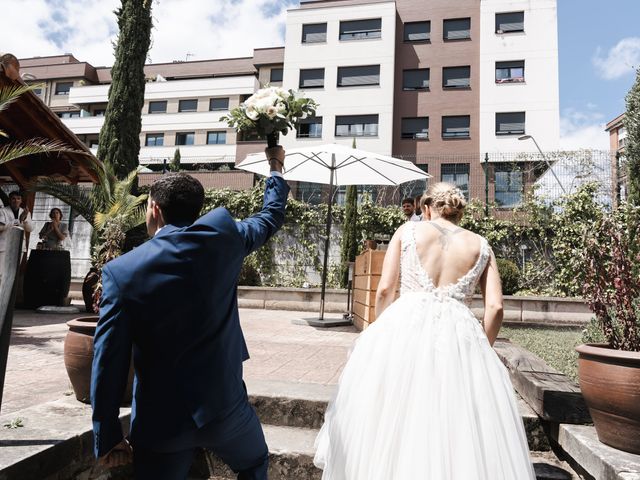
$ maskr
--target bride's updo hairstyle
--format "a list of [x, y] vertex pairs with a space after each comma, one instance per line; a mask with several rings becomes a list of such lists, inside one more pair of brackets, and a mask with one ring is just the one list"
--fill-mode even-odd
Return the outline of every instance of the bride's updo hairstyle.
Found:
[[457, 224], [461, 219], [467, 203], [463, 193], [459, 188], [452, 184], [444, 182], [439, 182], [431, 185], [422, 197], [420, 203], [422, 209], [429, 207], [434, 209], [445, 219]]

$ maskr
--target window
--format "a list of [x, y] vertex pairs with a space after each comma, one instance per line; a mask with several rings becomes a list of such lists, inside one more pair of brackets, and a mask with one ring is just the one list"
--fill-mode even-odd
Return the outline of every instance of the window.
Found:
[[69, 95], [70, 88], [73, 87], [73, 82], [60, 82], [56, 83], [55, 91], [55, 95]]
[[524, 11], [519, 12], [497, 13], [495, 20], [495, 29], [497, 34], [520, 32], [524, 32]]
[[99, 140], [97, 139], [92, 139], [94, 140], [90, 140], [89, 144], [89, 148], [93, 149], [97, 149], [99, 145]]
[[402, 118], [401, 125], [401, 138], [405, 139], [428, 140], [429, 117], [416, 117], [414, 118]]
[[514, 61], [496, 62], [495, 83], [520, 83], [525, 81], [524, 74], [524, 69], [525, 63], [523, 59], [522, 61]]
[[151, 114], [162, 113], [166, 113], [167, 109], [167, 101], [151, 101], [150, 103], [149, 101], [149, 106], [148, 113]]
[[337, 87], [363, 86], [380, 85], [380, 65], [370, 65], [368, 66], [338, 67], [337, 80]]
[[348, 137], [359, 136], [378, 136], [378, 115], [355, 115], [353, 116], [336, 116], [336, 125], [335, 136], [341, 137], [344, 136]]
[[179, 112], [196, 112], [197, 110], [197, 103], [198, 103], [197, 99], [190, 99], [186, 100], [179, 100], [179, 104], [178, 109]]
[[317, 69], [301, 69], [300, 72], [299, 84], [299, 88], [320, 88], [324, 87], [324, 68]]
[[327, 23], [319, 23], [317, 24], [304, 24], [302, 30], [302, 43], [319, 43], [326, 42]]
[[60, 118], [64, 119], [73, 118], [78, 118], [82, 115], [80, 111], [67, 111], [65, 112], [58, 112], [57, 114]]
[[211, 98], [209, 104], [209, 110], [211, 111], [224, 110], [228, 110], [229, 108], [229, 98]]
[[261, 139], [258, 134], [256, 130], [252, 130], [248, 131], [239, 131], [237, 135], [237, 141], [240, 142], [256, 141], [260, 141]]
[[495, 200], [499, 207], [514, 207], [521, 203], [523, 192], [523, 172], [519, 167], [511, 165], [499, 164], [495, 164]]
[[163, 146], [164, 142], [164, 134], [162, 133], [148, 133], [150, 134], [146, 134], [145, 145], [146, 146]]
[[381, 18], [375, 19], [348, 21], [340, 21], [339, 40], [357, 40], [377, 38], [381, 38]]
[[211, 132], [207, 132], [207, 143], [208, 145], [215, 144], [226, 144], [226, 132], [224, 131], [209, 131]]
[[467, 199], [469, 198], [469, 164], [441, 164], [441, 181], [451, 183], [457, 186], [464, 194]]
[[296, 136], [298, 138], [322, 138], [322, 117], [307, 117], [307, 118], [299, 120], [296, 130], [297, 131]]
[[423, 69], [419, 69], [403, 70], [403, 91], [428, 90], [429, 88], [430, 70], [427, 68]]
[[463, 89], [470, 88], [470, 66], [464, 66], [460, 67], [447, 67], [443, 68], [443, 89]]
[[443, 25], [443, 40], [465, 40], [471, 38], [471, 18], [462, 18], [460, 19], [452, 19], [444, 20]]
[[470, 134], [470, 116], [442, 116], [442, 138], [446, 139], [459, 138], [469, 138]]
[[[414, 198], [418, 196], [422, 196], [426, 190], [428, 182], [428, 177], [423, 180], [416, 180], [412, 181], [402, 184], [402, 197], [410, 197]], [[415, 164], [419, 169], [428, 174], [428, 164]]]
[[404, 24], [404, 42], [424, 42], [430, 40], [430, 21], [423, 21], [419, 22], [409, 22]]
[[283, 68], [271, 68], [270, 73], [270, 83], [275, 83], [284, 81], [283, 80]]
[[176, 133], [175, 144], [176, 145], [194, 145], [194, 142], [195, 132], [179, 132], [181, 133]]
[[97, 109], [93, 111], [93, 116], [98, 117], [104, 117], [105, 113], [106, 113], [106, 109]]
[[507, 135], [520, 135], [525, 134], [525, 112], [512, 112], [508, 113], [496, 113], [495, 121], [496, 123], [496, 135], [500, 136]]
[[34, 94], [40, 97], [42, 94], [42, 88], [35, 88], [33, 91]]

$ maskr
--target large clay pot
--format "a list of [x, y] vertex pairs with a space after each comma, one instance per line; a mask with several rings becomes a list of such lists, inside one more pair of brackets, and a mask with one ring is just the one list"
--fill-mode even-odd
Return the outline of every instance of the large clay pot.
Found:
[[588, 344], [575, 347], [579, 354], [578, 367], [579, 380], [582, 393], [588, 406], [600, 441], [615, 448], [631, 453], [640, 454], [640, 352], [630, 352], [611, 349], [607, 344]]
[[[65, 338], [64, 347], [64, 363], [77, 400], [84, 403], [90, 403], [90, 395], [91, 373], [93, 357], [93, 340], [98, 320], [98, 316], [89, 316], [85, 317], [81, 317], [68, 321], [69, 330]], [[128, 383], [123, 400], [123, 404], [127, 405], [131, 403], [132, 398], [133, 378], [133, 366], [131, 365], [129, 373], [129, 378]]]

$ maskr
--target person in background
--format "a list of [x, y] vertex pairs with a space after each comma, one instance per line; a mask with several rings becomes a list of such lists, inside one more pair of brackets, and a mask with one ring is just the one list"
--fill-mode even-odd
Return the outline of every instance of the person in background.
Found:
[[49, 216], [51, 221], [45, 223], [40, 232], [39, 237], [42, 243], [42, 247], [46, 249], [62, 249], [64, 240], [68, 237], [69, 233], [67, 224], [61, 222], [62, 218], [62, 211], [58, 208], [55, 207], [51, 209]]
[[421, 221], [421, 217], [415, 213], [416, 211], [414, 203], [414, 199], [410, 197], [403, 199], [401, 206], [403, 213], [406, 217], [406, 221]]
[[[12, 191], [9, 195], [9, 205], [0, 209], [0, 282], [1, 282], [4, 266], [6, 235], [10, 228], [15, 226], [23, 229], [27, 233], [31, 232], [33, 228], [31, 220], [31, 215], [28, 208], [22, 208], [22, 193], [19, 191]], [[26, 242], [23, 242], [23, 251], [26, 251]]]

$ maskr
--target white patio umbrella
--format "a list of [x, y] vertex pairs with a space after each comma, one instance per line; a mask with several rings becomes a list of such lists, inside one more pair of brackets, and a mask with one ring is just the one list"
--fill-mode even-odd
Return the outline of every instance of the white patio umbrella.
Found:
[[[330, 188], [323, 267], [319, 321], [312, 325], [317, 326], [324, 325], [324, 310], [330, 231], [331, 230], [333, 193], [334, 186], [359, 185], [399, 185], [406, 182], [427, 179], [431, 176], [420, 169], [412, 162], [336, 144], [327, 144], [318, 146], [287, 150], [283, 172], [283, 176], [286, 180], [328, 184]], [[270, 169], [263, 153], [249, 154], [236, 168], [267, 176]]]

